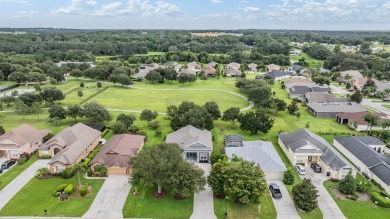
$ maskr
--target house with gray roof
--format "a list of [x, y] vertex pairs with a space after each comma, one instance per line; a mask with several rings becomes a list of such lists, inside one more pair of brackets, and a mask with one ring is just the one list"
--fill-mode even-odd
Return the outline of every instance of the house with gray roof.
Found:
[[167, 135], [165, 142], [168, 143], [174, 143], [178, 144], [183, 151], [183, 156], [184, 154], [185, 159], [192, 161], [199, 162], [209, 162], [211, 153], [213, 149], [212, 135], [211, 132], [205, 129], [201, 130], [191, 125], [188, 125], [180, 129]]
[[186, 69], [185, 69], [179, 72], [178, 75], [178, 76], [183, 75], [196, 75], [196, 71], [194, 69], [188, 68]]
[[233, 68], [225, 68], [224, 71], [224, 75], [228, 77], [236, 77], [241, 75], [242, 74], [240, 70]]
[[[242, 141], [241, 139], [241, 144], [237, 144], [243, 146], [237, 146], [227, 145], [225, 140], [225, 152], [229, 159], [234, 158], [232, 157], [237, 156], [245, 160], [254, 162], [264, 173], [266, 179], [279, 179], [279, 180], [283, 179], [284, 173], [287, 169], [276, 150], [271, 142], [258, 140], [256, 141]], [[234, 135], [232, 139], [236, 139], [236, 135]]]
[[331, 94], [330, 93], [318, 92], [309, 92], [305, 94], [305, 98], [307, 103], [311, 102], [322, 103], [341, 102], [349, 102], [348, 98], [337, 98]]
[[302, 66], [298, 65], [293, 65], [295, 66], [288, 67], [287, 70], [288, 73], [294, 75], [295, 73], [296, 75], [299, 70], [299, 72], [302, 71], [304, 68]]
[[358, 103], [352, 102], [338, 102], [324, 103], [310, 102], [305, 106], [307, 106], [307, 110], [316, 117], [319, 118], [336, 118], [337, 114], [340, 113], [347, 113], [364, 112], [368, 110], [365, 107]]
[[214, 68], [219, 64], [213, 61], [211, 62], [210, 62], [206, 64], [206, 68]]
[[83, 158], [84, 160], [93, 149], [98, 145], [101, 138], [101, 132], [86, 125], [82, 123], [78, 123], [74, 125], [66, 128], [54, 136], [42, 145], [39, 148], [39, 156], [47, 155], [53, 157], [49, 163], [51, 173], [57, 173], [62, 172], [65, 168], [70, 167], [75, 163], [79, 163]]
[[300, 129], [290, 134], [283, 132], [278, 135], [278, 142], [281, 147], [293, 165], [301, 164], [309, 168], [312, 163], [315, 163], [320, 165], [322, 169], [324, 175], [325, 174], [333, 179], [337, 179], [338, 180], [344, 178], [351, 170], [354, 177], [356, 174], [356, 169], [335, 149], [323, 138], [306, 129]]
[[328, 93], [332, 90], [328, 87], [310, 86], [304, 86], [296, 85], [298, 86], [293, 86], [288, 90], [290, 99], [298, 99], [302, 101], [302, 102], [306, 101], [305, 95], [310, 92], [315, 92]]
[[289, 78], [290, 76], [289, 74], [283, 71], [271, 71], [273, 72], [269, 72], [258, 77], [261, 79], [263, 79], [268, 76], [272, 79], [272, 80], [277, 81], [283, 80]]
[[194, 61], [192, 62], [191, 62], [187, 64], [187, 68], [190, 69], [194, 70], [199, 69], [201, 68], [201, 64], [200, 64], [195, 61]]
[[338, 136], [334, 138], [333, 145], [342, 153], [352, 162], [356, 165], [359, 171], [380, 184], [386, 191], [386, 192], [390, 193], [390, 158], [388, 155], [387, 157], [383, 155], [384, 149], [387, 145], [385, 143], [374, 137], [370, 136]]
[[248, 69], [253, 72], [257, 72], [258, 70], [257, 69], [258, 65], [254, 63], [250, 63], [249, 65], [248, 63]]

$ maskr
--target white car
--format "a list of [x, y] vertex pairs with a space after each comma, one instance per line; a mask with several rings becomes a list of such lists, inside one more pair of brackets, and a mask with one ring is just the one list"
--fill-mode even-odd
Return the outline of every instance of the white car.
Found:
[[305, 167], [301, 165], [296, 165], [295, 168], [300, 175], [306, 175]]

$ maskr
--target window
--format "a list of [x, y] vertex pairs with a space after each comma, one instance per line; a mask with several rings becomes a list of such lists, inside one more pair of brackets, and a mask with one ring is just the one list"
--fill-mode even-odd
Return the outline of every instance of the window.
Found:
[[46, 150], [44, 150], [43, 152], [42, 150], [42, 155], [48, 155], [50, 153]]

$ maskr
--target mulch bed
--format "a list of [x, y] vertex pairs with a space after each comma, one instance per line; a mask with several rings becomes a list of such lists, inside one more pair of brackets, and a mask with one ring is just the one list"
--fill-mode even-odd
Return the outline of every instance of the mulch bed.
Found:
[[77, 197], [82, 198], [83, 198], [89, 195], [91, 191], [92, 187], [90, 186], [87, 187], [87, 192], [85, 196], [81, 196], [79, 192], [79, 190], [84, 186], [80, 187], [78, 185], [76, 189], [77, 189], [76, 195], [77, 193]]
[[158, 199], [163, 198], [167, 196], [167, 192], [165, 190], [161, 190], [161, 193], [158, 193], [158, 191], [156, 191], [153, 193], [153, 197]]

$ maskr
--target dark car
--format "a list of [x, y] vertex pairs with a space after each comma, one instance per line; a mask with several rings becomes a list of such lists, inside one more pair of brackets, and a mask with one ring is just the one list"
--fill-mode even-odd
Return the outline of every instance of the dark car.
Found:
[[277, 198], [278, 199], [282, 198], [282, 194], [278, 185], [274, 183], [272, 183], [269, 185], [269, 189], [271, 193], [273, 198]]
[[9, 168], [17, 162], [14, 160], [8, 160], [4, 162], [1, 166], [2, 169], [8, 169]]
[[311, 164], [311, 168], [312, 168], [314, 172], [320, 173], [322, 170], [320, 166], [321, 165], [316, 164], [312, 163], [314, 164]]
[[3, 173], [3, 169], [1, 167], [0, 170], [0, 174]]

